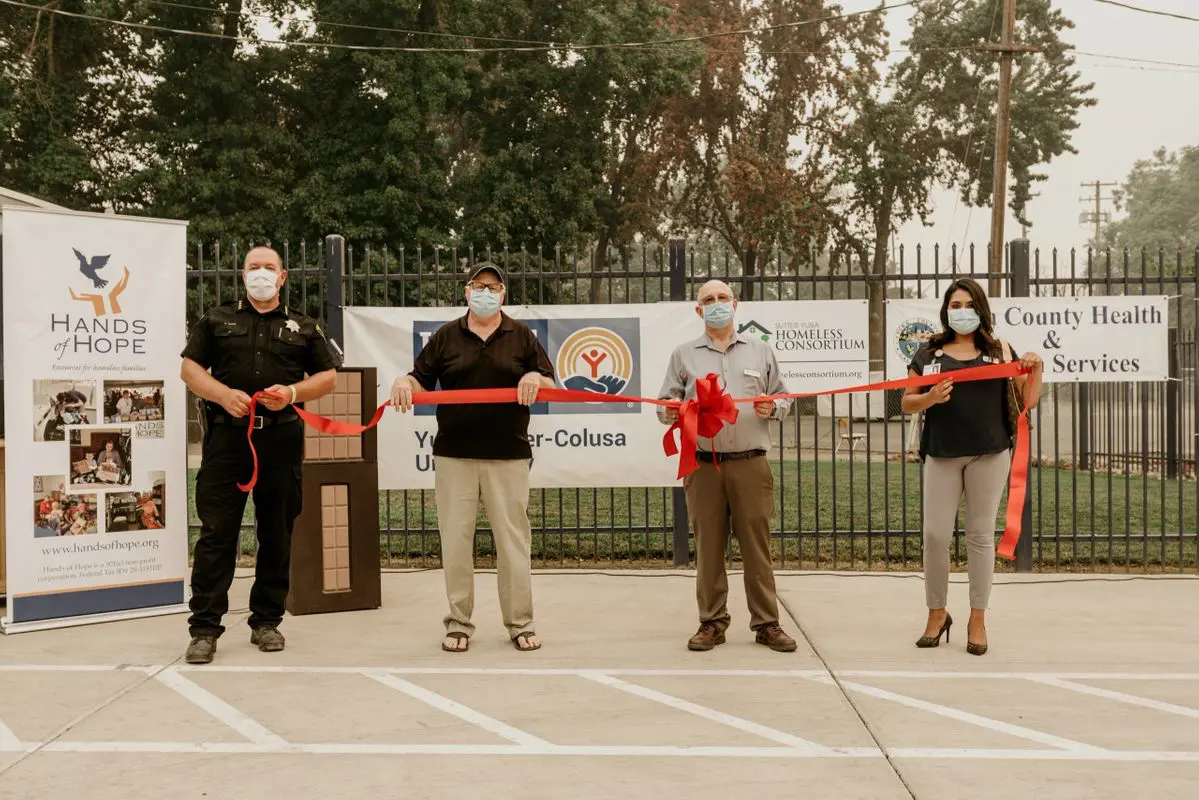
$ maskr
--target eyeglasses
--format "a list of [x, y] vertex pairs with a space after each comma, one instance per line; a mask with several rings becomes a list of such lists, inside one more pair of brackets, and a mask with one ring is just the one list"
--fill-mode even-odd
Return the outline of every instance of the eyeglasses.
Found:
[[723, 294], [713, 295], [706, 297], [698, 302], [702, 306], [708, 306], [717, 303], [726, 303], [731, 302], [735, 299], [730, 295], [721, 293]]
[[504, 287], [502, 283], [492, 283], [470, 282], [466, 285], [472, 290], [485, 290], [493, 293], [497, 293], [502, 291]]

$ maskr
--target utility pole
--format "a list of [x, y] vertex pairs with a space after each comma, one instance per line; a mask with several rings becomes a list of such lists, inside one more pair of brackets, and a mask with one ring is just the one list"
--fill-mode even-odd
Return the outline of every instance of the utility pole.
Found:
[[1082, 197], [1080, 201], [1089, 202], [1094, 201], [1094, 212], [1083, 212], [1080, 216], [1080, 224], [1094, 223], [1094, 231], [1093, 250], [1098, 250], [1101, 236], [1101, 222], [1110, 222], [1110, 213], [1102, 212], [1102, 202], [1112, 198], [1104, 198], [1101, 193], [1103, 187], [1117, 186], [1117, 183], [1106, 183], [1098, 181], [1085, 182], [1080, 185], [1084, 188], [1094, 188], [1093, 197]]
[[989, 292], [990, 297], [997, 297], [1001, 294], [1004, 250], [1004, 228], [1006, 208], [1008, 159], [1011, 121], [1011, 94], [1013, 58], [1017, 52], [1033, 52], [1037, 48], [1015, 44], [1016, 0], [1004, 0], [1002, 33], [1000, 44], [984, 45], [984, 49], [1000, 53], [1000, 74], [998, 94], [993, 186]]

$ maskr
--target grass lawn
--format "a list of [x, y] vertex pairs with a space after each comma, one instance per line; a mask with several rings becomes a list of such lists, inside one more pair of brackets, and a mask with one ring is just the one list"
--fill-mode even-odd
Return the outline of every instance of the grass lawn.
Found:
[[[1195, 481], [1034, 468], [1032, 480], [1034, 559], [1042, 569], [1149, 569], [1155, 571], [1195, 570], [1199, 565], [1196, 547], [1198, 486]], [[804, 461], [773, 461], [776, 483], [773, 530], [783, 532], [775, 544], [778, 563], [785, 568], [913, 568], [919, 565], [921, 551], [920, 512], [922, 487], [920, 465], [888, 462]], [[533, 552], [538, 564], [576, 566], [610, 563], [659, 565], [672, 559], [672, 492], [668, 489], [588, 489], [534, 490], [529, 501], [534, 532]], [[393, 565], [436, 565], [439, 553], [433, 492], [395, 491], [379, 494], [383, 553]], [[252, 500], [248, 506], [242, 552], [253, 553]], [[197, 532], [193, 469], [189, 475], [189, 512], [193, 539]], [[481, 563], [488, 563], [493, 553], [489, 534], [482, 534], [477, 542]], [[964, 545], [959, 536], [954, 548], [955, 560], [964, 561]], [[996, 529], [1002, 529], [1004, 511], [1001, 507]], [[486, 521], [480, 514], [480, 531], [486, 531]]]

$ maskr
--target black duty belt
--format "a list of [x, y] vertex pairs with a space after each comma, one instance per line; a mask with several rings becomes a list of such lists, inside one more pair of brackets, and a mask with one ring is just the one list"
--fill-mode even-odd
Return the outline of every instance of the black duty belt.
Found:
[[742, 451], [730, 452], [721, 452], [715, 453], [708, 451], [697, 451], [696, 456], [698, 461], [710, 463], [723, 462], [741, 460], [758, 457], [766, 455], [766, 451], [761, 449]]
[[[299, 420], [299, 416], [293, 412], [275, 416], [255, 415], [254, 428], [259, 429], [292, 423]], [[249, 424], [249, 415], [239, 418], [234, 418], [226, 414], [213, 414], [208, 416], [208, 424], [228, 426], [238, 428], [247, 428]]]

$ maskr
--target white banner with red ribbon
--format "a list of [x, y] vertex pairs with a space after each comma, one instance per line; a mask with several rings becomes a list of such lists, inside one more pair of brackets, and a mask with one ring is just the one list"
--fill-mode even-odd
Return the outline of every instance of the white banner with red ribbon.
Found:
[[[630, 396], [657, 396], [673, 348], [703, 334], [693, 301], [649, 304], [518, 306], [505, 310], [530, 326], [547, 351], [561, 388]], [[529, 431], [534, 458], [531, 480], [533, 487], [576, 487], [671, 486], [677, 483], [677, 464], [661, 455], [662, 425], [653, 406], [631, 403], [544, 403], [533, 406]], [[740, 304], [735, 322], [740, 333], [764, 339], [775, 351], [788, 392], [806, 392], [867, 383], [867, 301], [752, 302]], [[382, 398], [388, 395], [393, 379], [411, 370], [414, 358], [437, 327], [466, 313], [464, 308], [349, 307], [344, 311], [346, 364], [377, 368]], [[437, 427], [434, 407], [425, 406], [405, 416], [389, 411], [378, 428], [380, 489], [428, 489], [433, 487], [432, 443]]]

